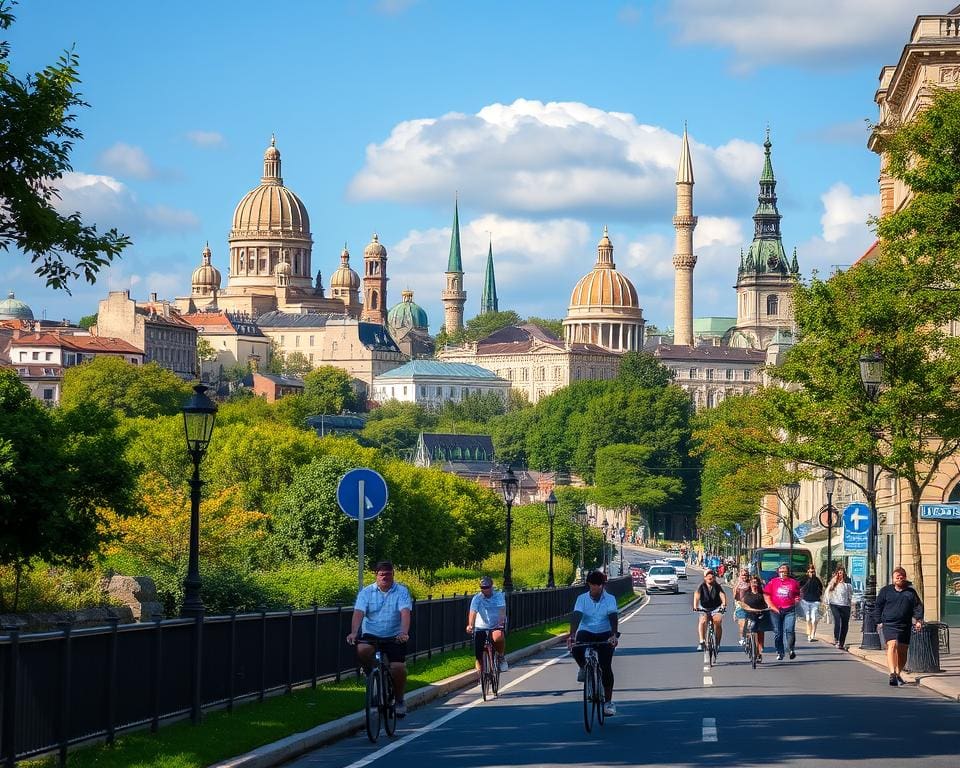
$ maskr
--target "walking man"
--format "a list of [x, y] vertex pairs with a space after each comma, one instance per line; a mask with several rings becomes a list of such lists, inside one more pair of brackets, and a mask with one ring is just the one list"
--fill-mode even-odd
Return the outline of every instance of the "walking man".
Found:
[[905, 568], [899, 567], [893, 571], [893, 583], [882, 588], [877, 596], [875, 607], [875, 618], [880, 635], [886, 646], [888, 668], [890, 673], [889, 686], [901, 686], [905, 684], [900, 674], [906, 662], [912, 627], [922, 628], [923, 606], [918, 594], [907, 580]]

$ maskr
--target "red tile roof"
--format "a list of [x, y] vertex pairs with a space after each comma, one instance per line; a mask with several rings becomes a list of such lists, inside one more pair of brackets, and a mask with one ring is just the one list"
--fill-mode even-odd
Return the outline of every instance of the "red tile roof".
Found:
[[126, 341], [119, 338], [70, 334], [40, 333], [31, 333], [12, 340], [11, 346], [42, 347], [57, 347], [81, 352], [109, 354], [137, 354], [142, 355], [143, 351]]

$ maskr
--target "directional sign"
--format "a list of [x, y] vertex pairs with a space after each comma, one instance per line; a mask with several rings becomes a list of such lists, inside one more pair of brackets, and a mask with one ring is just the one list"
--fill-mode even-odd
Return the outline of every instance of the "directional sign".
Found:
[[337, 498], [338, 504], [345, 514], [355, 519], [359, 519], [360, 501], [360, 489], [362, 484], [364, 497], [363, 501], [364, 519], [369, 520], [374, 518], [382, 512], [387, 504], [388, 496], [387, 486], [383, 477], [374, 470], [366, 468], [356, 468], [348, 471], [341, 479], [337, 488]]
[[866, 551], [868, 547], [868, 538], [871, 527], [871, 513], [869, 507], [862, 503], [852, 503], [845, 508], [843, 514], [843, 547], [849, 551]]
[[850, 558], [850, 577], [853, 591], [860, 593], [864, 592], [864, 586], [866, 578], [866, 558], [862, 556], [854, 556]]

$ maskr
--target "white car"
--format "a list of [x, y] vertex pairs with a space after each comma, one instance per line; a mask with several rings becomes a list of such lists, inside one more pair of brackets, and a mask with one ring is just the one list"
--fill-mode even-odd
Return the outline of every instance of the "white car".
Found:
[[670, 558], [665, 562], [675, 568], [680, 579], [687, 579], [686, 563], [683, 559], [675, 558]]
[[676, 568], [671, 565], [666, 565], [654, 564], [647, 573], [646, 582], [646, 592], [660, 591], [671, 592], [675, 594], [679, 594], [679, 582]]

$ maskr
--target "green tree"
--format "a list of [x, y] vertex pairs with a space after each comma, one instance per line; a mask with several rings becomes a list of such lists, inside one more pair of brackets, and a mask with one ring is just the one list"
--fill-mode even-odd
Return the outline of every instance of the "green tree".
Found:
[[[53, 206], [58, 196], [56, 181], [71, 169], [69, 156], [75, 142], [84, 136], [75, 125], [77, 109], [86, 106], [77, 92], [79, 59], [73, 50], [67, 50], [56, 63], [20, 80], [10, 72], [10, 46], [7, 40], [0, 43], [0, 135], [8, 138], [0, 146], [0, 248], [7, 250], [12, 246], [29, 256], [37, 274], [50, 288], [68, 290], [71, 282], [81, 277], [93, 284], [101, 269], [112, 262], [131, 241], [113, 229], [98, 235], [96, 226], [84, 223], [79, 213], [62, 216]], [[0, 29], [8, 31], [14, 20], [10, 3], [5, 0], [0, 3]]]
[[523, 322], [519, 315], [512, 310], [480, 314], [470, 319], [465, 323], [464, 336], [466, 341], [477, 341], [503, 328], [513, 325], [518, 325]]
[[595, 488], [591, 496], [597, 504], [610, 509], [629, 509], [631, 514], [644, 516], [649, 528], [649, 514], [663, 510], [668, 501], [680, 494], [684, 484], [677, 478], [658, 473], [658, 468], [650, 468], [650, 461], [655, 455], [654, 449], [646, 446], [631, 444], [612, 444], [599, 449], [597, 453]]
[[618, 370], [618, 380], [628, 385], [649, 388], [665, 388], [673, 382], [673, 374], [653, 355], [647, 352], [635, 351], [630, 351], [623, 356]]
[[298, 377], [302, 377], [307, 373], [313, 369], [313, 366], [309, 361], [305, 354], [301, 352], [295, 351], [285, 356], [283, 364], [283, 375]]
[[118, 357], [108, 356], [98, 356], [92, 360], [66, 370], [63, 380], [61, 399], [61, 405], [68, 410], [84, 403], [96, 403], [129, 417], [169, 415], [179, 412], [190, 393], [190, 387], [173, 373], [153, 362], [141, 366], [131, 364]]
[[561, 319], [547, 319], [534, 316], [527, 317], [526, 323], [535, 325], [546, 331], [559, 339], [564, 339], [564, 331]]
[[84, 329], [88, 330], [97, 323], [98, 314], [94, 312], [94, 314], [82, 316], [78, 322], [78, 326]]
[[436, 429], [437, 417], [415, 403], [402, 403], [398, 401], [388, 401], [372, 411], [359, 437], [362, 444], [378, 448], [392, 456], [404, 456], [415, 447], [420, 431], [432, 431]]
[[352, 385], [352, 380], [349, 374], [342, 369], [334, 366], [324, 365], [308, 372], [304, 377], [304, 383], [305, 387], [304, 396], [308, 401], [313, 414], [339, 414], [346, 410], [357, 410], [359, 403]]
[[0, 563], [15, 567], [18, 585], [10, 602], [16, 611], [20, 576], [37, 557], [49, 563], [76, 566], [87, 564], [105, 538], [104, 514], [110, 510], [123, 517], [132, 511], [135, 468], [124, 458], [125, 442], [117, 430], [114, 415], [87, 402], [67, 411], [46, 409], [35, 400], [13, 370], [0, 370], [0, 541]]

